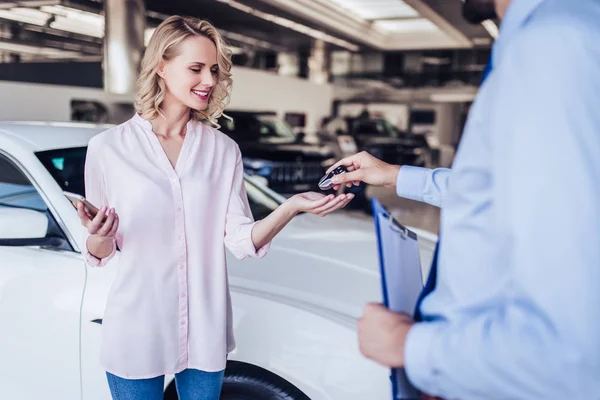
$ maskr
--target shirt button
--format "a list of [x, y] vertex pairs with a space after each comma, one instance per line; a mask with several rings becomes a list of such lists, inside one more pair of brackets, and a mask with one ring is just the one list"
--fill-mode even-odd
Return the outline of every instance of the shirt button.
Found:
[[183, 265], [185, 264], [181, 264], [179, 265], [180, 269], [182, 269], [183, 270], [185, 266]]
[[181, 321], [181, 325], [184, 326], [185, 326], [186, 322], [185, 319], [182, 319]]
[[183, 210], [180, 208], [178, 208], [177, 211], [180, 212]]
[[172, 178], [172, 182], [175, 183], [177, 183], [177, 178]]
[[181, 241], [183, 240], [183, 236], [180, 235], [179, 238], [180, 242]]
[[186, 293], [184, 292], [185, 293], [181, 293], [181, 297], [184, 298], [186, 297]]

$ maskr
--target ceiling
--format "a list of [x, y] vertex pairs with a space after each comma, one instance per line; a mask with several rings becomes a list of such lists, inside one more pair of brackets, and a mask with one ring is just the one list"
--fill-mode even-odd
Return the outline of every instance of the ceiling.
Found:
[[[332, 50], [366, 51], [395, 51], [425, 49], [467, 48], [490, 45], [492, 37], [483, 26], [466, 24], [460, 14], [461, 0], [168, 0], [145, 0], [148, 38], [152, 28], [169, 15], [180, 14], [209, 20], [222, 32], [230, 44], [246, 49], [273, 51], [308, 51], [315, 39], [324, 40]], [[104, 33], [103, 0], [5, 0], [0, 2], [0, 53], [20, 54], [21, 60], [31, 61], [53, 59], [100, 59], [102, 55], [102, 38]]]

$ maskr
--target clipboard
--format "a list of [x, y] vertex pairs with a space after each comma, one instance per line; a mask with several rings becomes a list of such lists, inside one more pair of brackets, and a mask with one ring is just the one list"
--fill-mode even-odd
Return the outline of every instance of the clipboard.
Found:
[[[391, 214], [377, 199], [373, 197], [372, 206], [377, 238], [383, 300], [386, 307], [393, 311], [402, 312], [412, 315], [423, 287], [422, 274], [417, 235], [396, 221]], [[391, 370], [392, 400], [411, 400], [420, 398], [419, 393], [409, 382], [404, 369], [395, 369]]]

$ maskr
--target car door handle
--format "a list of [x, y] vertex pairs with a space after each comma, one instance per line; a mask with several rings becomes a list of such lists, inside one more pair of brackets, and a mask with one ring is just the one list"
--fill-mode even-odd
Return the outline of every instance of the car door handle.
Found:
[[95, 320], [91, 320], [91, 322], [99, 324], [102, 324], [102, 321], [104, 320], [100, 319], [93, 319]]

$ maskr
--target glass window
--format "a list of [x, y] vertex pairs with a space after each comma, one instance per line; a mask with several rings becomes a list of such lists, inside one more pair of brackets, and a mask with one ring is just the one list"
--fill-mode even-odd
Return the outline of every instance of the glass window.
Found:
[[41, 212], [46, 212], [47, 208], [45, 202], [39, 194], [36, 189], [18, 167], [6, 157], [0, 154], [0, 208], [21, 208], [33, 210]]
[[378, 121], [372, 120], [359, 120], [354, 123], [354, 133], [357, 135], [362, 135], [383, 136], [387, 136], [387, 132], [385, 131], [383, 126]]
[[258, 115], [257, 118], [261, 124], [260, 132], [262, 137], [274, 137], [291, 139], [295, 139], [295, 135], [290, 125], [274, 116], [270, 115]]
[[76, 148], [70, 148], [46, 151], [36, 153], [38, 158], [63, 190], [79, 194], [85, 197], [84, 190], [84, 172], [86, 152], [87, 147], [80, 147]]

